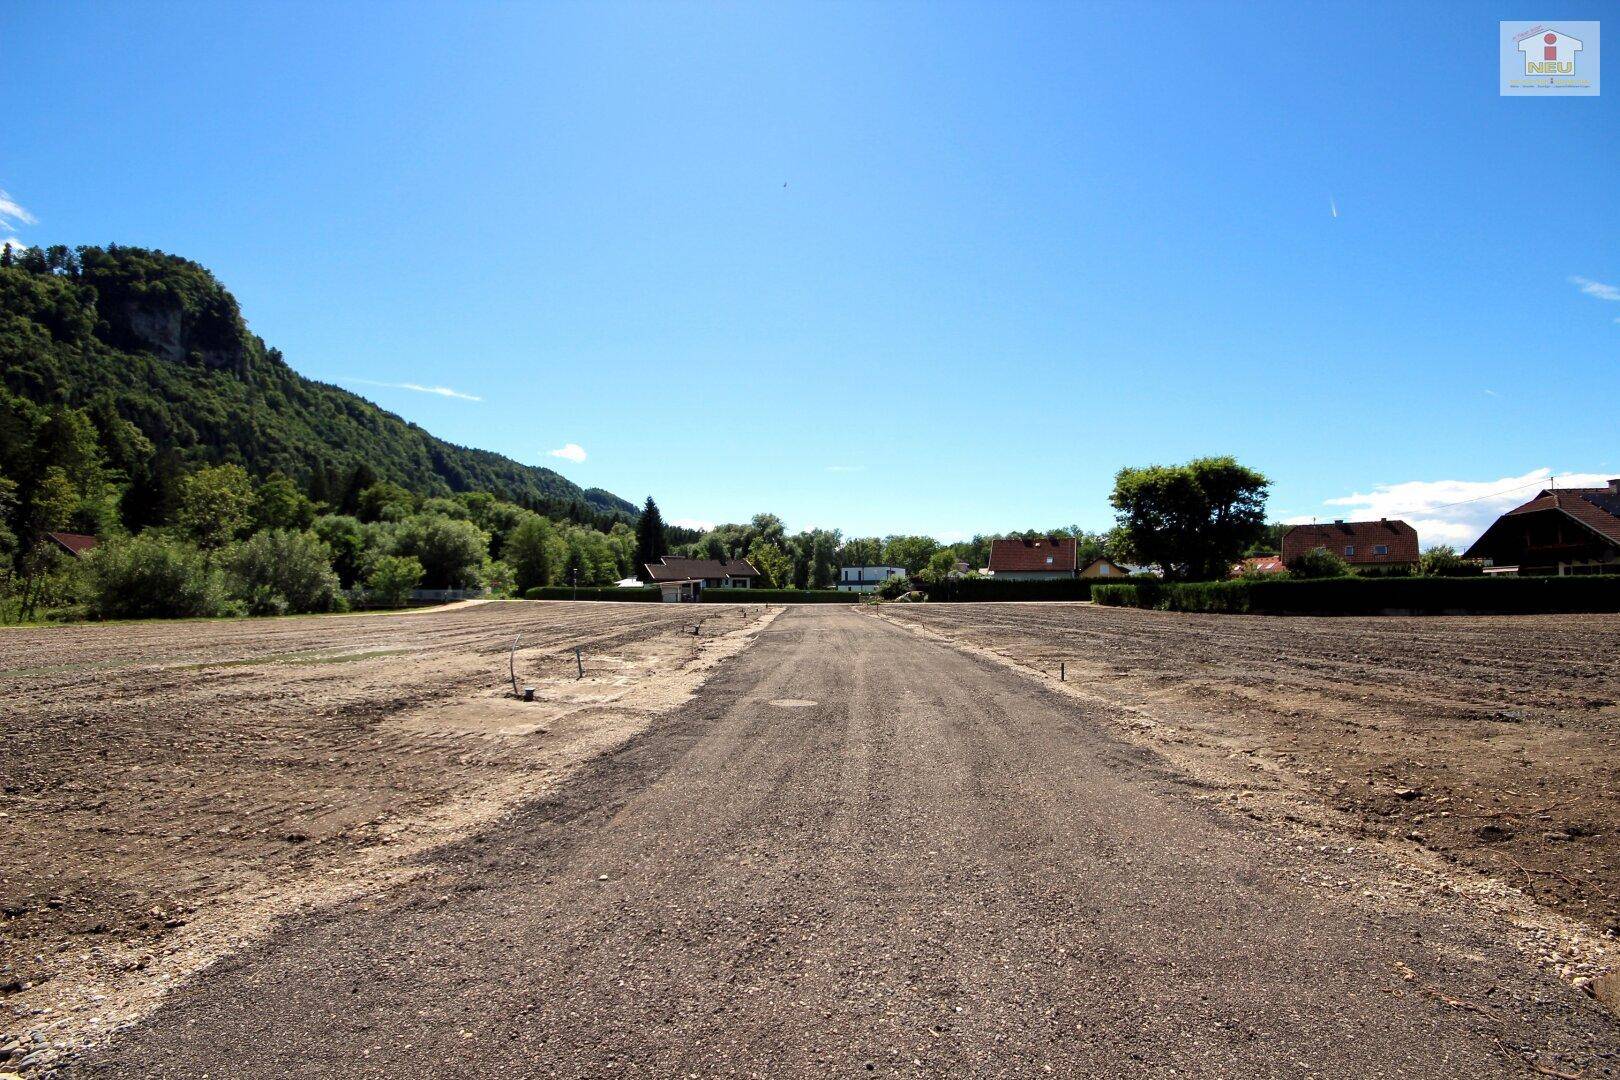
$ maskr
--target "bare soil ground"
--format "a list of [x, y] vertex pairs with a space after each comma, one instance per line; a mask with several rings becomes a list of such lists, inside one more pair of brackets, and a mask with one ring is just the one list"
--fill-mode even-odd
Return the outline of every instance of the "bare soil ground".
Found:
[[1065, 664], [1067, 692], [1124, 706], [1138, 734], [1171, 756], [1237, 780], [1243, 797], [1285, 788], [1345, 814], [1366, 834], [1419, 845], [1465, 872], [1491, 874], [1544, 904], [1615, 936], [1620, 933], [1620, 620], [1613, 615], [1421, 618], [1291, 618], [1179, 614], [1064, 604], [945, 604], [884, 607], [882, 617], [1058, 679]]
[[63, 1069], [62, 1080], [182, 1080], [234, 1076], [396, 1080], [401, 1077], [891, 1077], [1317, 1077], [1620, 1078], [1620, 1023], [1539, 961], [1540, 925], [1571, 922], [1512, 895], [1525, 921], [1508, 922], [1440, 870], [1410, 867], [1379, 842], [1347, 841], [1339, 828], [1249, 818], [1225, 786], [1136, 741], [1124, 710], [838, 604], [789, 608], [681, 706], [498, 823], [437, 850], [422, 873], [394, 888], [284, 920], [273, 933], [192, 977], [143, 1021]]
[[[772, 615], [759, 607], [604, 604], [490, 603], [391, 615], [0, 630], [0, 1025], [21, 1052], [66, 1050], [149, 1009], [167, 987], [266, 931], [284, 914], [371, 891], [412, 873], [419, 853], [467, 834], [555, 784], [586, 759], [623, 743], [655, 715], [684, 701], [718, 662], [745, 646]], [[539, 691], [535, 704], [512, 700], [508, 652], [518, 633], [517, 677]], [[581, 647], [587, 676], [577, 679], [575, 646]]]

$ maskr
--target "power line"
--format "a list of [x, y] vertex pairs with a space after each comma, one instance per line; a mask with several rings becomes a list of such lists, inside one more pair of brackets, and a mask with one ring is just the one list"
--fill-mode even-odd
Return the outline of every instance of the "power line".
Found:
[[1401, 510], [1397, 513], [1427, 513], [1490, 499], [1535, 487], [1548, 486], [1555, 487], [1558, 479], [1579, 475], [1571, 473], [1542, 478], [1510, 488], [1450, 503]]

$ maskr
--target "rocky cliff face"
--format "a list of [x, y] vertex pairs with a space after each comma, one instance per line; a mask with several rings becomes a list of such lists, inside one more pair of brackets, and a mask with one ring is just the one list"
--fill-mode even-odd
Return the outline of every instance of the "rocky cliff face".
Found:
[[123, 299], [112, 311], [103, 311], [116, 336], [128, 347], [150, 352], [168, 361], [193, 363], [211, 369], [222, 369], [244, 376], [250, 365], [251, 353], [245, 328], [234, 311], [223, 311], [220, 304], [208, 304], [189, 310], [182, 298], [158, 295]]

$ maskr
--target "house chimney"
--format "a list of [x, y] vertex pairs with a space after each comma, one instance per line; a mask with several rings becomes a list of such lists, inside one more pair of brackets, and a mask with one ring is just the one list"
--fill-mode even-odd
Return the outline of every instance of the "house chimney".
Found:
[[1337, 526], [1343, 526], [1345, 523], [1344, 519], [1334, 519], [1334, 524]]
[[1611, 493], [1618, 495], [1620, 495], [1620, 478], [1609, 479], [1608, 485]]

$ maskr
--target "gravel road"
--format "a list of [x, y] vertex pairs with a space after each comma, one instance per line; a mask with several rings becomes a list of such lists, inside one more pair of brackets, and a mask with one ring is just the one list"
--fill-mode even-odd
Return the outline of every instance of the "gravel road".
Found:
[[1380, 868], [1228, 815], [1150, 751], [1118, 741], [1084, 704], [1000, 667], [853, 610], [792, 608], [714, 675], [693, 701], [490, 832], [440, 852], [433, 872], [393, 892], [299, 919], [176, 992], [165, 1007], [74, 1073], [98, 1077], [305, 1076], [341, 1077], [1009, 1075], [1416, 1076], [1616, 1075], [1620, 1027], [1599, 1005], [1526, 962], [1501, 934], [1454, 902], [1401, 903], [1367, 887]]

